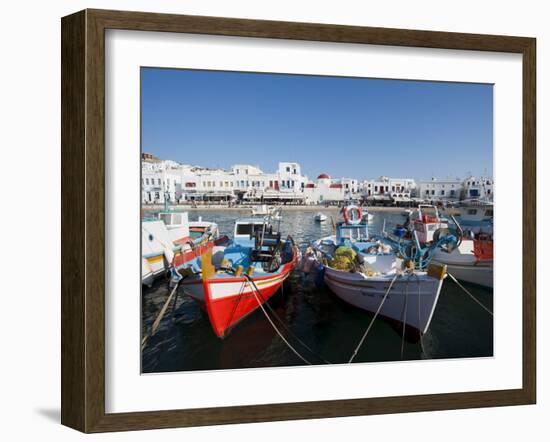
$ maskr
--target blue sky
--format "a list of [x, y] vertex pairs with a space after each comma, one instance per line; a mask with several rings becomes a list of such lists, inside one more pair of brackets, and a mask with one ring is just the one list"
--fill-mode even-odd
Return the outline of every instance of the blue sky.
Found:
[[278, 161], [295, 161], [301, 164], [303, 173], [313, 178], [323, 171], [334, 177], [374, 178], [382, 176], [421, 178], [492, 174], [493, 118], [493, 85], [436, 82], [229, 72], [141, 68], [142, 129], [142, 149], [163, 158], [194, 165], [229, 168], [232, 164], [243, 163], [258, 165], [265, 171], [274, 171]]

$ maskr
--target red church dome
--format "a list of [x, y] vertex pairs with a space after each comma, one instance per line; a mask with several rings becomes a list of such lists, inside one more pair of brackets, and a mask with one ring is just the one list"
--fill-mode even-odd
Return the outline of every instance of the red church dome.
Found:
[[324, 173], [320, 174], [317, 178], [318, 179], [330, 179], [330, 176]]

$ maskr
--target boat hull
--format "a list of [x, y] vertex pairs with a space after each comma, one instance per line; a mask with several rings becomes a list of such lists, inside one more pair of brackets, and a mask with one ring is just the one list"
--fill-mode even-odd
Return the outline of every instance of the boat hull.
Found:
[[[429, 276], [425, 272], [414, 276], [405, 275], [397, 277], [379, 313], [383, 317], [403, 323], [417, 330], [423, 334], [428, 330], [439, 296], [443, 280]], [[356, 307], [373, 313], [377, 311], [394, 276], [364, 277], [357, 273], [344, 272], [327, 267], [325, 271], [325, 282], [334, 294], [344, 301]]]
[[[448, 269], [448, 273], [452, 275], [457, 279], [489, 288], [493, 288], [493, 265], [492, 264], [467, 265], [446, 264]], [[435, 260], [433, 262], [444, 264], [442, 261]]]
[[201, 305], [208, 315], [213, 330], [217, 337], [223, 338], [227, 336], [232, 328], [256, 310], [276, 294], [295, 266], [297, 261], [298, 252], [295, 248], [293, 260], [283, 265], [278, 272], [265, 276], [251, 277], [252, 282], [246, 277], [237, 277], [229, 276], [225, 278], [219, 277], [203, 280], [199, 274], [190, 280], [184, 280], [181, 284], [185, 293]]
[[482, 286], [486, 287], [493, 288], [493, 250], [492, 241], [468, 240], [463, 240], [458, 248], [449, 253], [442, 250], [438, 250], [434, 253], [432, 261], [436, 263], [447, 265], [449, 273], [457, 279]]

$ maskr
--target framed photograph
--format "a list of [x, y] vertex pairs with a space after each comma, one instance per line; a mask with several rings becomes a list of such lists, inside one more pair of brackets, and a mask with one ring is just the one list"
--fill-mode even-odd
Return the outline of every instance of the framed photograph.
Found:
[[535, 38], [98, 10], [87, 10], [62, 18], [62, 423], [84, 433], [528, 404], [536, 401], [535, 293], [536, 275]]

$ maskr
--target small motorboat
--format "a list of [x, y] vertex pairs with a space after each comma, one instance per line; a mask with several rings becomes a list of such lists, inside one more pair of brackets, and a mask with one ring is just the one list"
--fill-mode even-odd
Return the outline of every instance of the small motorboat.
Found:
[[324, 222], [328, 219], [326, 215], [320, 212], [314, 216], [314, 220], [317, 222]]
[[161, 212], [155, 218], [143, 219], [142, 224], [142, 262], [141, 266], [142, 278], [142, 285], [151, 286], [157, 276], [166, 275], [170, 268], [179, 269], [190, 261], [201, 255], [208, 249], [228, 241], [227, 236], [220, 236], [217, 224], [212, 222], [206, 222], [201, 220], [194, 222], [188, 221], [188, 212]]
[[423, 335], [428, 330], [439, 296], [446, 273], [446, 266], [432, 263], [425, 271], [415, 269], [412, 262], [398, 257], [391, 246], [382, 240], [369, 237], [368, 224], [348, 214], [343, 222], [337, 223], [335, 235], [319, 239], [312, 245], [324, 276], [324, 281], [334, 294], [349, 304], [370, 312], [376, 312], [385, 317], [417, 330]]
[[278, 221], [282, 220], [282, 208], [280, 207], [274, 207], [269, 209], [269, 214], [268, 216], [274, 221]]
[[232, 328], [270, 299], [279, 289], [297, 263], [299, 252], [291, 236], [285, 240], [281, 239], [281, 233], [274, 231], [267, 218], [252, 217], [237, 220], [235, 224], [233, 240], [226, 246], [212, 248], [189, 264], [183, 273], [181, 284], [185, 293], [197, 302], [207, 313], [214, 333], [221, 338], [226, 337]]
[[372, 223], [374, 219], [374, 215], [368, 212], [366, 212], [362, 215], [362, 219], [364, 222], [371, 223]]

